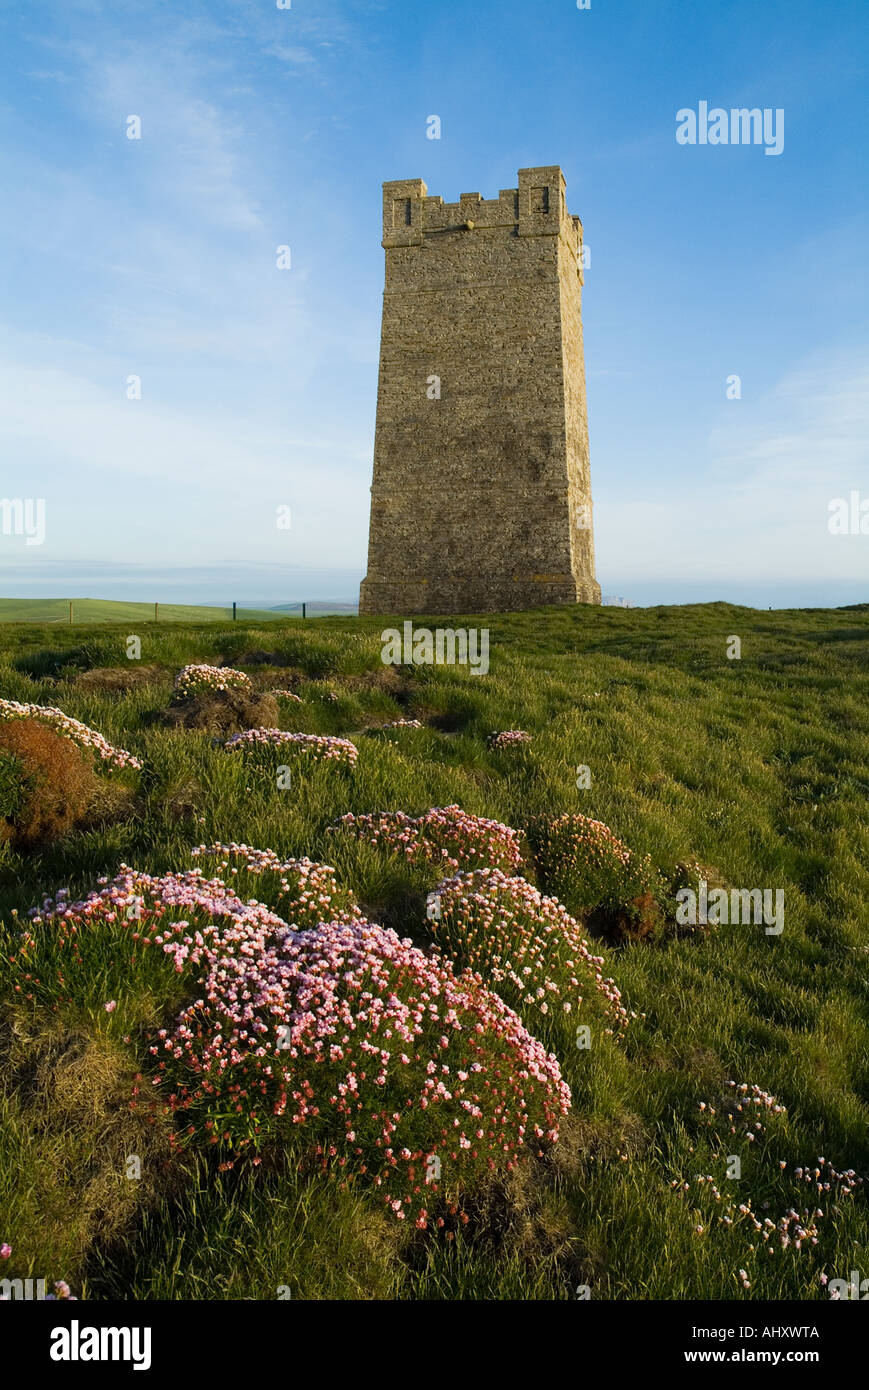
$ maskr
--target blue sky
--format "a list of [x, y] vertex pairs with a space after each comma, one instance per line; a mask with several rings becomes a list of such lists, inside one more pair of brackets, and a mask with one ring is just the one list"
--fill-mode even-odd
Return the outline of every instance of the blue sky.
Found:
[[[827, 505], [855, 489], [869, 500], [866, 93], [869, 9], [861, 2], [596, 0], [582, 12], [569, 0], [295, 0], [283, 11], [272, 0], [0, 3], [0, 174], [5, 209], [0, 230], [0, 495], [46, 499], [45, 544], [0, 534], [0, 593], [206, 600], [354, 599], [365, 567], [383, 269], [380, 182], [420, 176], [446, 200], [515, 186], [518, 168], [559, 162], [591, 252], [583, 303], [598, 577], [604, 590], [643, 603], [724, 599], [761, 606], [849, 603], [869, 599], [869, 535], [830, 535]], [[784, 109], [784, 151], [769, 157], [761, 146], [678, 145], [676, 111], [718, 106]], [[292, 269], [276, 269], [277, 246], [291, 246]], [[128, 116], [141, 117], [142, 139], [126, 139]], [[441, 140], [425, 137], [429, 115], [441, 116]], [[741, 377], [741, 400], [726, 399], [726, 379]], [[129, 376], [141, 377], [141, 400], [126, 399]], [[291, 529], [276, 528], [278, 506], [291, 507]]]

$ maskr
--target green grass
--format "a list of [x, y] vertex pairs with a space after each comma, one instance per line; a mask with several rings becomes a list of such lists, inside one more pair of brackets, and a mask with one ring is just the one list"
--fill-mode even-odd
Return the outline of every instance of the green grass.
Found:
[[[280, 1168], [217, 1175], [204, 1158], [164, 1176], [160, 1133], [147, 1138], [149, 1181], [108, 1203], [127, 1144], [147, 1141], [127, 1134], [121, 1101], [134, 1069], [119, 1017], [99, 1013], [99, 960], [90, 990], [52, 1010], [37, 1011], [14, 994], [11, 967], [0, 965], [0, 1236], [14, 1247], [7, 1276], [64, 1278], [89, 1297], [276, 1298], [282, 1286], [293, 1298], [573, 1298], [584, 1283], [597, 1299], [821, 1298], [820, 1273], [843, 1278], [865, 1261], [869, 1224], [866, 1189], [838, 1202], [797, 1187], [792, 1169], [823, 1156], [837, 1168], [869, 1174], [869, 609], [763, 612], [715, 604], [646, 610], [554, 609], [446, 623], [489, 627], [491, 667], [486, 677], [458, 668], [401, 668], [399, 682], [384, 680], [379, 633], [390, 621], [349, 618], [143, 628], [141, 661], [164, 669], [164, 678], [124, 694], [87, 691], [75, 674], [93, 667], [126, 666], [125, 635], [99, 627], [10, 626], [0, 634], [0, 695], [58, 706], [144, 759], [144, 773], [113, 776], [130, 787], [126, 810], [26, 858], [0, 846], [0, 961], [13, 949], [14, 918], [60, 885], [82, 894], [122, 862], [152, 871], [190, 867], [189, 847], [203, 840], [236, 840], [329, 862], [369, 913], [405, 934], [429, 882], [367, 846], [335, 838], [326, 829], [342, 813], [401, 808], [411, 813], [451, 802], [522, 829], [535, 816], [575, 811], [601, 819], [664, 874], [694, 856], [731, 885], [785, 890], [785, 929], [779, 938], [747, 925], [605, 949], [606, 967], [637, 1016], [624, 1043], [565, 1050], [559, 1061], [575, 1096], [572, 1118], [554, 1159], [478, 1196], [473, 1220], [456, 1241], [395, 1228], [362, 1191], [340, 1194], [330, 1182]], [[316, 766], [284, 790], [202, 734], [168, 730], [153, 721], [181, 664], [224, 657], [280, 687], [284, 666], [303, 676], [304, 705], [282, 706], [282, 727], [351, 736], [361, 752], [355, 769]], [[731, 1229], [714, 1223], [715, 1200], [694, 1180], [711, 1174], [726, 1203], [747, 1203], [775, 1221], [792, 1205], [824, 1208], [817, 1243], [769, 1254], [740, 1222]], [[759, 1085], [786, 1106], [753, 1144], [704, 1118], [729, 1079]], [[157, 1013], [156, 976], [131, 979], [128, 1023]], [[506, 727], [527, 729], [533, 744], [514, 753], [487, 750], [486, 735]], [[373, 734], [372, 727], [401, 715], [423, 719], [425, 729]], [[64, 1082], [69, 1065], [82, 1068], [81, 1094]], [[742, 659], [726, 659], [728, 636], [741, 637]], [[246, 665], [244, 655], [264, 648], [271, 665]], [[591, 788], [577, 790], [577, 767], [591, 767]], [[741, 1159], [742, 1178], [726, 1177], [731, 1154]]]

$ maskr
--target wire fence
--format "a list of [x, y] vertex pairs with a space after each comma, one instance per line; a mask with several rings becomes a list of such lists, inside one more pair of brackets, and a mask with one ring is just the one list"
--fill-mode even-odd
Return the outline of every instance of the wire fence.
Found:
[[168, 603], [160, 601], [146, 603], [83, 598], [79, 599], [0, 599], [0, 623], [64, 624], [117, 622], [122, 623], [188, 623], [236, 621], [247, 622], [279, 621], [328, 616], [356, 616], [358, 604], [326, 601], [301, 601], [275, 605], [267, 603], [233, 602], [225, 606]]

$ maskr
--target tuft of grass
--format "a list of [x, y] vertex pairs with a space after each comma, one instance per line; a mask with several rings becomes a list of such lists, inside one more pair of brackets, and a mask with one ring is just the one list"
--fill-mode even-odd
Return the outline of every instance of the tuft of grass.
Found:
[[87, 1257], [97, 1243], [112, 1240], [134, 1227], [158, 1193], [167, 1193], [182, 1180], [180, 1163], [171, 1167], [167, 1123], [150, 1124], [130, 1112], [129, 1101], [136, 1065], [128, 1049], [83, 1020], [74, 1024], [44, 1011], [6, 1008], [0, 1021], [0, 1205], [4, 1227], [12, 1233], [13, 1254], [3, 1272], [7, 1277], [59, 1279], [80, 1283]]

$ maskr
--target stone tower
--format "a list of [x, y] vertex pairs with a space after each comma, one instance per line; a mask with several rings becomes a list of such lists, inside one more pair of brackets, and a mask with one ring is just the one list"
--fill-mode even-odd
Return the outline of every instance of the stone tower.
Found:
[[517, 186], [488, 201], [474, 192], [451, 204], [429, 195], [421, 178], [383, 184], [383, 242], [386, 264], [367, 575], [360, 588], [360, 614], [468, 614], [522, 609], [544, 604], [600, 603], [600, 589], [595, 579], [581, 312], [581, 222], [567, 213], [563, 172], [555, 166], [520, 170]]

